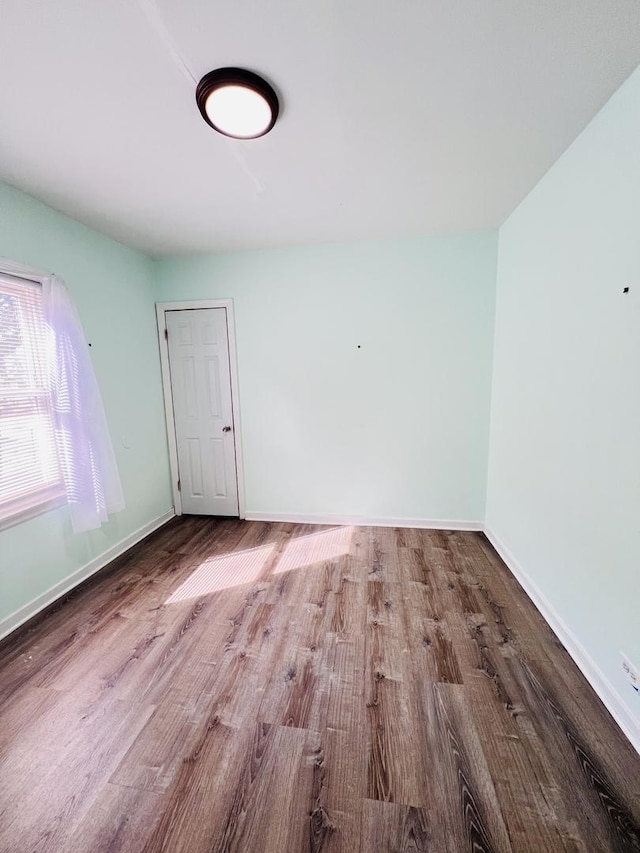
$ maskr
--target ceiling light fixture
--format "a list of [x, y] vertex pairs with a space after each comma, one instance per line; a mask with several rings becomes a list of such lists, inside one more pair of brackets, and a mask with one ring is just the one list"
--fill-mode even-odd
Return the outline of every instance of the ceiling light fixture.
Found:
[[264, 79], [249, 71], [238, 68], [228, 67], [214, 70], [206, 74], [199, 82], [196, 91], [196, 102], [205, 121], [219, 133], [237, 139], [253, 139], [264, 135], [272, 129], [278, 116], [279, 108], [278, 98], [274, 90]]

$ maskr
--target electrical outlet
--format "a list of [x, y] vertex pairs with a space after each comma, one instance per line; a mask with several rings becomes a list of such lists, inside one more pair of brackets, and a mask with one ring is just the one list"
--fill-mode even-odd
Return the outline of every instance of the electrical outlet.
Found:
[[621, 651], [622, 667], [631, 685], [636, 692], [640, 692], [640, 670], [634, 666], [628, 658]]

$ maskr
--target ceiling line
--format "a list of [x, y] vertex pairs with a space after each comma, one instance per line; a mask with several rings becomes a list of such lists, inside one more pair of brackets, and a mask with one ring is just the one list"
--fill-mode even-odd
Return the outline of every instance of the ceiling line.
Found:
[[154, 0], [137, 0], [138, 5], [145, 16], [165, 44], [182, 73], [196, 86], [199, 80], [192, 71], [177, 45], [175, 40], [166, 25]]

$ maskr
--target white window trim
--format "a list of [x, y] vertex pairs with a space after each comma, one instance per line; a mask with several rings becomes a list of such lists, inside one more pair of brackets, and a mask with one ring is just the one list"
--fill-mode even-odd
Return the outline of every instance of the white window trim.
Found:
[[13, 261], [4, 257], [0, 257], [0, 273], [30, 281], [42, 285], [43, 279], [54, 274], [41, 271]]
[[43, 489], [43, 498], [41, 502], [30, 505], [23, 509], [17, 509], [15, 512], [0, 519], [0, 531], [9, 528], [53, 510], [66, 505], [66, 496], [63, 491], [59, 491], [57, 495], [52, 496], [53, 489]]

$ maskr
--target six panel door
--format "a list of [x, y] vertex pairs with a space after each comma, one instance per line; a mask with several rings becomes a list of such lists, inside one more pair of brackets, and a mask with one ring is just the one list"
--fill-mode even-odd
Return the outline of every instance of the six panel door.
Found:
[[238, 496], [226, 308], [207, 308], [203, 309], [171, 310], [165, 312], [182, 507], [183, 513], [209, 515], [238, 516]]

